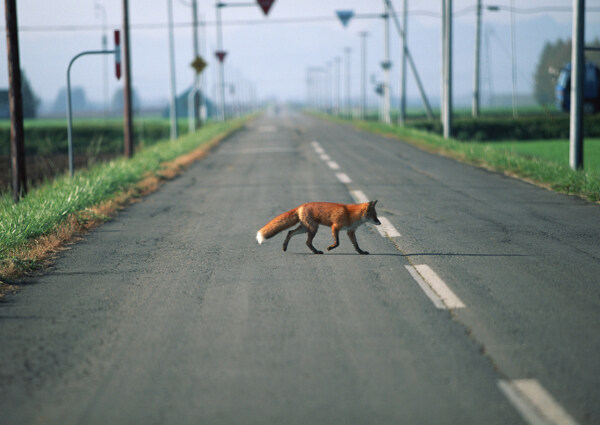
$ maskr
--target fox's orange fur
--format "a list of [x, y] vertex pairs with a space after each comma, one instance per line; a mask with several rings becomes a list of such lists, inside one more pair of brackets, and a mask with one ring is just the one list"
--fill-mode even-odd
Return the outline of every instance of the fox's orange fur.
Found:
[[306, 244], [314, 254], [323, 254], [312, 245], [312, 241], [317, 232], [319, 225], [325, 225], [331, 227], [334, 243], [327, 248], [328, 252], [339, 245], [339, 231], [345, 229], [354, 247], [359, 254], [368, 254], [368, 252], [361, 250], [356, 239], [355, 230], [365, 222], [370, 221], [377, 225], [381, 224], [378, 219], [375, 209], [376, 200], [359, 204], [344, 204], [324, 202], [313, 202], [303, 204], [274, 218], [258, 231], [256, 237], [259, 244], [282, 231], [300, 223], [297, 228], [289, 232], [283, 244], [283, 251], [287, 251], [287, 246], [292, 236], [302, 233], [308, 233]]

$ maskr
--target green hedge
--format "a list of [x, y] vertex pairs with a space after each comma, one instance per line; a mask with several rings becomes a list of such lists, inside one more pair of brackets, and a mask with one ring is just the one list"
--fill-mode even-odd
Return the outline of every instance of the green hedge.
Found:
[[[506, 118], [500, 117], [474, 119], [470, 118], [458, 118], [453, 120], [453, 138], [463, 141], [533, 140], [544, 139], [569, 139], [569, 115], [550, 115], [545, 117]], [[600, 116], [584, 116], [584, 137], [600, 137]], [[424, 121], [411, 121], [407, 123], [410, 127], [420, 130], [442, 134], [442, 127], [439, 121]]]

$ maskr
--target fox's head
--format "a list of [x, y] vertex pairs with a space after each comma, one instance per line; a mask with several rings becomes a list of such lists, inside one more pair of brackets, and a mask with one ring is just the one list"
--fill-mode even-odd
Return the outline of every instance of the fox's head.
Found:
[[377, 217], [377, 212], [376, 214], [375, 206], [377, 202], [377, 200], [373, 201], [370, 201], [368, 204], [366, 215], [367, 220], [377, 225], [380, 225], [381, 223]]

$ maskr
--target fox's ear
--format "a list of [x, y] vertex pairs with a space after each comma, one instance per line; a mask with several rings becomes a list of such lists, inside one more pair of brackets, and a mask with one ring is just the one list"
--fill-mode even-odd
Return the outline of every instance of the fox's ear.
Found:
[[374, 200], [376, 201], [372, 201], [371, 204], [372, 207], [376, 207], [375, 206], [378, 201], [379, 200]]

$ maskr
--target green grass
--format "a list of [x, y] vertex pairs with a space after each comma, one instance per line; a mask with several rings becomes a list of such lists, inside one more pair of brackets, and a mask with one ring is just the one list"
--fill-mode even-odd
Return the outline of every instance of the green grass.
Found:
[[[516, 154], [532, 158], [546, 159], [547, 161], [569, 165], [569, 140], [538, 140], [536, 141], [503, 141], [490, 144], [494, 149], [509, 151]], [[592, 138], [584, 140], [584, 170], [591, 170], [600, 171], [600, 138]]]
[[94, 166], [76, 173], [73, 179], [65, 176], [43, 184], [30, 191], [20, 202], [15, 204], [7, 192], [0, 197], [0, 265], [6, 261], [13, 251], [56, 229], [66, 218], [73, 214], [112, 198], [127, 190], [151, 173], [157, 174], [162, 169], [163, 164], [191, 151], [221, 135], [229, 133], [240, 126], [245, 120], [236, 120], [223, 123], [214, 123], [203, 127], [197, 133], [185, 136], [175, 141], [163, 141], [141, 151], [131, 159], [122, 158]]
[[548, 149], [544, 148], [543, 142], [528, 142], [519, 153], [516, 148], [510, 149], [514, 145], [519, 145], [524, 142], [508, 142], [504, 144], [497, 142], [490, 143], [462, 142], [452, 139], [446, 139], [436, 134], [410, 128], [384, 124], [376, 122], [350, 121], [326, 117], [332, 121], [349, 123], [359, 129], [399, 139], [429, 151], [452, 157], [461, 161], [517, 176], [556, 191], [579, 196], [593, 202], [600, 202], [600, 168], [598, 168], [598, 158], [599, 148], [597, 138], [586, 144], [585, 152], [591, 164], [588, 169], [576, 171], [569, 168], [568, 157], [564, 155], [564, 146], [553, 146], [564, 142], [551, 142]]

